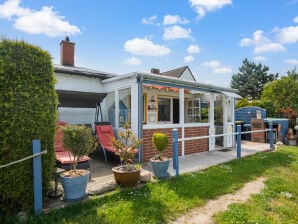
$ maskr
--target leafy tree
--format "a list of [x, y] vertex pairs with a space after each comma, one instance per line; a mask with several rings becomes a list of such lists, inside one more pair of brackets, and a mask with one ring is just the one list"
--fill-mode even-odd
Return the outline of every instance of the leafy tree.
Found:
[[287, 71], [287, 76], [281, 77], [281, 79], [277, 80], [274, 81], [265, 86], [262, 95], [261, 100], [263, 101], [272, 102], [273, 105], [276, 110], [275, 112], [277, 113], [284, 110], [288, 110], [290, 108], [297, 112], [298, 112], [298, 74], [294, 68], [292, 71]]
[[256, 99], [260, 99], [261, 93], [265, 85], [270, 82], [277, 79], [278, 75], [279, 74], [268, 74], [269, 68], [268, 66], [264, 66], [260, 63], [257, 65], [253, 62], [248, 61], [247, 57], [243, 62], [242, 66], [239, 68], [239, 72], [238, 73], [233, 75], [232, 78], [231, 83], [231, 87], [239, 90], [239, 94], [243, 97], [245, 97], [253, 100]]

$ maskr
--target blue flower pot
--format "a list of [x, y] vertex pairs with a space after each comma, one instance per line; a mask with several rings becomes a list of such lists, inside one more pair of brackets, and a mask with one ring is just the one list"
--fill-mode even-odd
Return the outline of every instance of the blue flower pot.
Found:
[[87, 196], [86, 193], [86, 189], [88, 181], [89, 181], [90, 171], [86, 170], [86, 174], [80, 175], [82, 176], [72, 177], [65, 177], [62, 173], [61, 176], [61, 180], [64, 191], [64, 200], [69, 202], [78, 201], [83, 199]]
[[169, 159], [164, 161], [154, 160], [155, 159], [150, 159], [152, 170], [154, 175], [158, 178], [164, 178], [168, 177], [168, 169], [170, 161]]

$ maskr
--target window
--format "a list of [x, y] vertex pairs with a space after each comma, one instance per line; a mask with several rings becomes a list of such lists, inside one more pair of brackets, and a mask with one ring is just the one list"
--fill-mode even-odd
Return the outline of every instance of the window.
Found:
[[200, 109], [201, 111], [200, 99], [192, 99], [194, 100], [189, 100], [186, 102], [187, 106], [186, 117], [186, 122], [189, 123], [196, 123], [201, 122], [201, 118]]
[[171, 99], [169, 98], [158, 97], [158, 122], [171, 122]]

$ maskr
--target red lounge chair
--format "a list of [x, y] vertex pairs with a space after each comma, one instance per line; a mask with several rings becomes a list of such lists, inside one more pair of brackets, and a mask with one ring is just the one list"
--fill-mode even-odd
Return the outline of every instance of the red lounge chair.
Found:
[[116, 150], [112, 145], [112, 139], [115, 138], [115, 137], [112, 125], [96, 125], [96, 133], [99, 144], [103, 151], [105, 159], [105, 162], [107, 162], [107, 158], [106, 151], [108, 151], [114, 154], [115, 154]]
[[[71, 152], [63, 147], [63, 141], [62, 143], [63, 133], [61, 127], [65, 126], [68, 124], [64, 122], [58, 122], [57, 125], [57, 130], [55, 142], [55, 150], [56, 160], [58, 167], [68, 170], [71, 169], [71, 165], [74, 157], [73, 156]], [[89, 161], [91, 158], [87, 156], [84, 156], [79, 162], [77, 166], [78, 169], [88, 169], [90, 168], [89, 163]]]

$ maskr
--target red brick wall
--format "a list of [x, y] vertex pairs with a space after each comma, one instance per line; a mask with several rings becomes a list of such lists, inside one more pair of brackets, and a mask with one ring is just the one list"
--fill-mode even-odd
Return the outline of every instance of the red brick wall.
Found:
[[[264, 123], [263, 119], [259, 119], [253, 118], [251, 120], [251, 131], [260, 130], [264, 130]], [[264, 143], [265, 141], [265, 132], [260, 132], [256, 133], [251, 133], [251, 141], [253, 142], [257, 142]]]
[[[143, 130], [143, 162], [147, 162], [151, 159], [150, 158], [154, 157], [157, 153], [152, 143], [152, 137], [153, 133], [158, 132], [167, 134], [167, 135], [169, 139], [169, 144], [167, 148], [164, 153], [164, 156], [171, 158], [172, 156], [172, 128], [159, 128], [157, 129], [147, 129]], [[184, 146], [185, 151], [185, 155], [190, 154], [196, 153], [204, 151], [208, 151], [209, 147], [209, 143], [208, 139], [204, 139], [200, 140], [193, 140], [185, 141], [185, 148]], [[203, 136], [208, 135], [208, 131], [209, 127], [188, 127], [184, 129], [185, 137], [190, 137]], [[182, 154], [182, 142], [178, 142], [179, 152], [179, 156], [183, 155]], [[182, 135], [181, 128], [178, 128], [178, 138], [182, 138]]]

